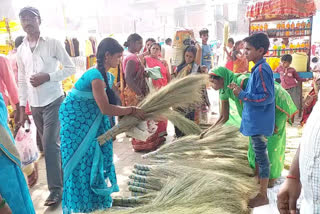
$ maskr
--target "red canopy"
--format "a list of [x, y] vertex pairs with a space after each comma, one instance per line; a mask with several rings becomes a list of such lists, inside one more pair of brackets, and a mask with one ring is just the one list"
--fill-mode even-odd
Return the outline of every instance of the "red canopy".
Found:
[[266, 1], [257, 2], [248, 6], [247, 11], [247, 17], [252, 18], [256, 20], [263, 19], [283, 18], [304, 18], [309, 17], [314, 15], [316, 11], [316, 7], [313, 0], [268, 0]]

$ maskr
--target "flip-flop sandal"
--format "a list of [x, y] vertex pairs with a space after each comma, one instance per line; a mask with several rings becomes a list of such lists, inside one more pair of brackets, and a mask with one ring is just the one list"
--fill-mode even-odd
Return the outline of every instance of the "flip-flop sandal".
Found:
[[32, 173], [28, 176], [28, 184], [29, 188], [30, 188], [34, 187], [37, 182], [38, 178], [38, 164], [36, 163], [34, 163], [34, 169]]
[[44, 206], [52, 206], [57, 204], [61, 202], [62, 196], [61, 194], [57, 192], [53, 192], [52, 194], [51, 192], [49, 196], [45, 202]]

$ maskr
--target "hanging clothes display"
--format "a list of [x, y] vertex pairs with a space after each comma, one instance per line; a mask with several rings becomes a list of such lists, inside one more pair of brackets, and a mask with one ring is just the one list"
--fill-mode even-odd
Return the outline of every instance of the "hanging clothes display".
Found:
[[62, 82], [64, 92], [66, 93], [72, 89], [75, 83], [82, 75], [86, 70], [86, 61], [85, 57], [80, 56], [80, 48], [79, 41], [76, 39], [78, 38], [66, 38], [65, 43], [65, 48], [70, 57], [76, 68], [76, 74], [73, 75], [67, 78], [63, 81]]
[[89, 37], [90, 42], [91, 42], [93, 53], [93, 55], [96, 55], [96, 43], [97, 43], [95, 38], [93, 37]]
[[76, 57], [80, 56], [80, 47], [78, 46], [80, 46], [79, 42], [77, 38], [72, 38], [72, 42], [74, 51], [74, 56]]
[[68, 38], [66, 38], [65, 43], [65, 48], [70, 57], [75, 57], [75, 51], [72, 39]]
[[86, 68], [88, 69], [95, 65], [96, 65], [96, 40], [92, 37], [90, 37], [89, 40], [86, 40], [85, 50], [86, 56]]
[[88, 56], [86, 57], [93, 55], [94, 55], [93, 52], [92, 44], [91, 44], [90, 40], [86, 40], [85, 43], [85, 56]]
[[96, 57], [97, 56], [91, 55], [92, 56], [87, 56], [86, 59], [86, 66], [87, 64], [86, 69], [88, 69], [94, 66], [95, 64], [96, 66], [96, 60], [97, 62]]

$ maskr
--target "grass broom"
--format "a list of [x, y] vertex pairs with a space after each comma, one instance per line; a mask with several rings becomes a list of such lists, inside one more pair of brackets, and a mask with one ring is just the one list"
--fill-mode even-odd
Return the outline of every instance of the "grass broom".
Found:
[[[160, 115], [165, 116], [170, 108], [185, 108], [192, 104], [196, 103], [201, 102], [202, 98], [202, 86], [208, 82], [208, 75], [189, 75], [189, 76], [179, 79], [172, 80], [168, 85], [150, 93], [138, 106], [145, 111], [146, 115], [146, 120], [151, 120], [155, 118], [159, 118]], [[118, 124], [104, 134], [97, 138], [101, 145], [102, 145], [108, 140], [113, 138], [119, 134], [127, 131], [138, 124], [140, 120], [132, 116], [126, 116], [120, 120]], [[170, 113], [169, 114], [171, 116], [175, 116]]]

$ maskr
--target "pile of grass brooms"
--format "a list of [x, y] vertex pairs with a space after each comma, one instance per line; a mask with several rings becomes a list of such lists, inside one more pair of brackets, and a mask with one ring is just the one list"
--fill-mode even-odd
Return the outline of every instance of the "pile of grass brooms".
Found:
[[[252, 176], [253, 172], [247, 161], [247, 139], [241, 136], [236, 128], [232, 127], [218, 127], [210, 128], [210, 129], [200, 135], [200, 129], [198, 126], [195, 132], [187, 136], [168, 143], [153, 152], [144, 155], [142, 156], [150, 161], [150, 165], [142, 165], [136, 164], [128, 182], [129, 189], [132, 193], [132, 197], [128, 198], [114, 198], [113, 206], [128, 207], [132, 207], [127, 209], [119, 211], [112, 210], [96, 212], [99, 213], [109, 212], [116, 213], [173, 213], [177, 214], [200, 213], [216, 214], [233, 213], [251, 213], [247, 205], [249, 199], [256, 191], [256, 187], [255, 182]], [[150, 118], [156, 118], [155, 112], [161, 112], [162, 115], [170, 115], [171, 110], [155, 110], [157, 104], [145, 100], [140, 106], [150, 114]], [[125, 129], [120, 120], [119, 126], [116, 130], [116, 133], [124, 131], [139, 122], [133, 120]], [[187, 121], [186, 123], [179, 119], [172, 119], [184, 124], [186, 132], [196, 125]], [[108, 139], [108, 136], [114, 136], [114, 132], [101, 137], [100, 140]], [[203, 78], [202, 75], [195, 75], [184, 78]], [[201, 93], [201, 84], [198, 92]], [[202, 83], [203, 79], [197, 83], [198, 84]], [[155, 109], [149, 111], [146, 109]]]
[[236, 213], [250, 213], [247, 203], [249, 199], [256, 191], [255, 181], [252, 177], [253, 173], [247, 162], [247, 140], [240, 136], [236, 128], [230, 127], [216, 127], [207, 132], [201, 140], [199, 135], [190, 135], [166, 144], [155, 151], [142, 156], [150, 160], [151, 165], [142, 165], [136, 164], [128, 182], [129, 189], [132, 193], [132, 198], [114, 198], [114, 206], [129, 207], [134, 207], [132, 208], [119, 211], [109, 210], [112, 212], [124, 214], [125, 213], [178, 213], [184, 214], [203, 213], [213, 214]]

